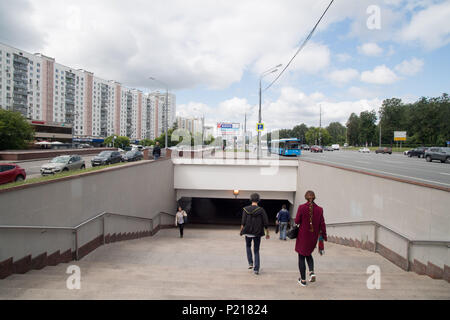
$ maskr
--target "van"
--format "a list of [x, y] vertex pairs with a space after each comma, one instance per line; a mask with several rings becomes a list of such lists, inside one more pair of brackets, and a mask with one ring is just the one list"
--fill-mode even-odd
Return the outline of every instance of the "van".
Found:
[[330, 147], [334, 150], [339, 150], [340, 147], [339, 144], [334, 144]]

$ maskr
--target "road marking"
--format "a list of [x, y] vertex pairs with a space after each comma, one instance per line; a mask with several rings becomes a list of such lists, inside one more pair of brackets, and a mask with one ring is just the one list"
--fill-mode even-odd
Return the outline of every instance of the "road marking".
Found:
[[347, 164], [338, 163], [330, 161], [325, 160], [321, 160], [321, 161], [331, 163], [345, 168], [345, 166], [354, 168], [368, 170], [390, 175], [395, 176], [412, 179], [415, 180], [419, 180], [436, 184], [442, 184], [440, 185], [450, 186], [450, 184], [445, 183], [441, 182], [424, 179], [408, 176], [398, 174], [374, 169], [361, 167], [349, 165]]
[[363, 161], [361, 161], [355, 160], [355, 162], [366, 164], [369, 164], [369, 162]]
[[450, 175], [450, 173], [439, 173], [445, 175]]

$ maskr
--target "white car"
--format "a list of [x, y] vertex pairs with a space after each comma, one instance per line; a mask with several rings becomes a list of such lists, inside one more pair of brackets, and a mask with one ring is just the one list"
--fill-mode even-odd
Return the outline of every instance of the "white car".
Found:
[[370, 150], [368, 148], [364, 147], [365, 148], [361, 148], [357, 151], [359, 152], [364, 153], [370, 153]]

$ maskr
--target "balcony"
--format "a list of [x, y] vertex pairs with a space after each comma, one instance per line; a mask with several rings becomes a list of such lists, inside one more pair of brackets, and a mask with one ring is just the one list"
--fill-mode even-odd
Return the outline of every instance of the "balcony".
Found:
[[25, 57], [15, 54], [14, 53], [13, 61], [16, 62], [28, 65], [29, 60]]

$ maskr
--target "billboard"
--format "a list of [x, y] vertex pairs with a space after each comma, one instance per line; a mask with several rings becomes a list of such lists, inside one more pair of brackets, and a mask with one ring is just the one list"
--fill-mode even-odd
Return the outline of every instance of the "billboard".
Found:
[[239, 131], [240, 127], [240, 123], [230, 123], [220, 122], [222, 123], [217, 123], [217, 128], [222, 135], [237, 135]]
[[406, 141], [406, 136], [407, 132], [405, 131], [394, 131], [394, 141]]

